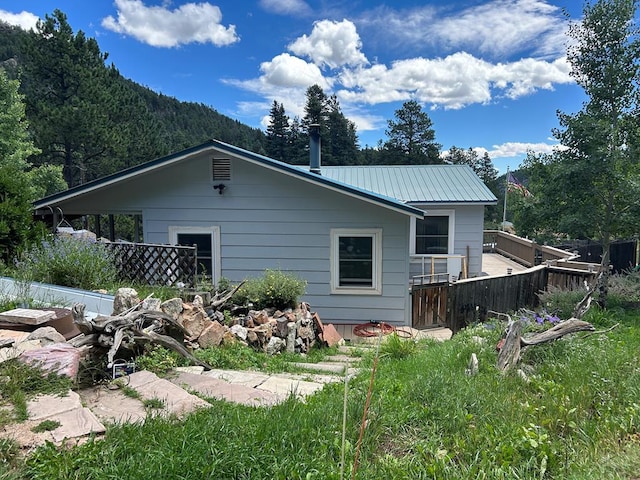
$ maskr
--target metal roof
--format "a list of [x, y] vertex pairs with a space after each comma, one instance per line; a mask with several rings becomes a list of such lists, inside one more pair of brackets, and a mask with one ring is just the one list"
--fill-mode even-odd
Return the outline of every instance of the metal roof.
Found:
[[496, 197], [468, 165], [394, 165], [390, 166], [322, 166], [321, 171], [322, 176], [368, 191], [407, 203], [460, 203], [493, 204], [497, 202]]

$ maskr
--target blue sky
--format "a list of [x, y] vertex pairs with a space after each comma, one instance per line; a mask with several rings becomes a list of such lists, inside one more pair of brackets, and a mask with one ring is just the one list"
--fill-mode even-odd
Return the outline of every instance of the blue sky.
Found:
[[57, 8], [65, 13], [74, 31], [80, 30], [97, 39], [101, 48], [124, 76], [159, 92], [181, 100], [203, 103], [245, 124], [265, 129], [272, 100], [283, 103], [289, 117], [303, 116], [306, 88], [317, 83], [329, 94], [336, 94], [345, 115], [356, 123], [361, 146], [374, 146], [384, 138], [388, 121], [406, 100], [418, 100], [433, 121], [437, 141], [445, 151], [452, 146], [488, 151], [500, 172], [517, 168], [528, 150], [549, 153], [556, 144], [551, 130], [559, 126], [556, 112], [574, 113], [580, 109], [585, 96], [569, 75], [570, 69], [565, 60], [568, 20], [579, 20], [583, 2], [576, 0], [498, 0], [492, 1], [334, 0], [213, 0], [204, 2], [141, 0], [0, 0], [0, 20], [29, 29]]

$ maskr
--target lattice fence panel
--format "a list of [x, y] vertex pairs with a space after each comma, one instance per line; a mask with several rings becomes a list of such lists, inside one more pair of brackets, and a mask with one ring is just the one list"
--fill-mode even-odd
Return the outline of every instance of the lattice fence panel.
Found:
[[114, 255], [119, 276], [123, 280], [152, 285], [173, 285], [179, 281], [188, 286], [194, 287], [197, 270], [196, 247], [192, 246], [183, 246], [129, 243], [106, 243], [107, 247], [111, 249]]

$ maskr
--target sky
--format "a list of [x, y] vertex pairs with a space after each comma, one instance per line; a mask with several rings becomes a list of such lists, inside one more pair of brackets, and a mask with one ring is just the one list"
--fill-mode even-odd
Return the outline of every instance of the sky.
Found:
[[211, 0], [196, 3], [182, 0], [0, 0], [0, 20], [29, 29], [56, 9], [64, 12], [73, 30], [94, 38], [122, 75], [153, 90], [183, 101], [202, 103], [246, 125], [266, 129], [273, 100], [283, 104], [288, 117], [304, 117], [305, 92], [310, 85], [319, 84], [327, 95], [335, 94], [346, 117], [356, 124], [360, 146], [374, 146], [385, 140], [389, 122], [405, 101], [418, 101], [432, 121], [437, 143], [446, 151], [453, 146], [489, 153], [498, 172], [517, 169], [528, 151], [549, 153], [558, 146], [551, 131], [559, 126], [557, 112], [577, 113], [585, 100], [583, 91], [572, 79], [566, 57], [568, 23], [580, 20], [583, 4], [580, 0], [434, 0], [426, 1], [404, 0]]

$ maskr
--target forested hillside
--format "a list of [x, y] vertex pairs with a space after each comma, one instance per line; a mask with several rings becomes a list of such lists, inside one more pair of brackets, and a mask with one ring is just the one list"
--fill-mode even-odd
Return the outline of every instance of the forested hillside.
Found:
[[0, 63], [10, 78], [19, 79], [32, 139], [40, 152], [29, 159], [34, 165], [62, 165], [66, 183], [71, 187], [163, 155], [215, 138], [258, 153], [265, 153], [266, 137], [260, 129], [252, 128], [221, 114], [211, 107], [197, 103], [183, 102], [155, 92], [123, 77], [114, 65], [108, 64], [108, 55], [100, 50], [96, 40], [85, 36], [82, 31], [74, 32], [63, 12], [57, 11], [44, 22], [40, 31], [31, 33], [0, 22]]

